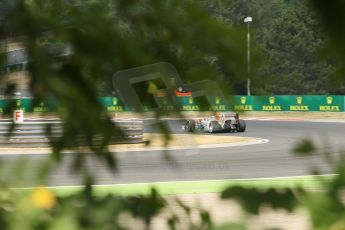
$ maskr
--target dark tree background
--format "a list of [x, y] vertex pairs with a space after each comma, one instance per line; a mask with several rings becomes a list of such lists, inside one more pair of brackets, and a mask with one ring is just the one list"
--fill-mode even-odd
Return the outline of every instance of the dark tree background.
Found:
[[[246, 16], [253, 16], [253, 21], [251, 25], [252, 45], [252, 50], [261, 52], [261, 56], [254, 52], [253, 69], [253, 93], [261, 95], [268, 94], [278, 94], [282, 95], [301, 94], [344, 94], [345, 90], [344, 85], [330, 79], [334, 74], [337, 63], [331, 53], [326, 51], [329, 43], [326, 37], [325, 32], [322, 28], [320, 16], [315, 11], [312, 5], [309, 1], [281, 0], [274, 1], [256, 0], [235, 0], [231, 1], [223, 0], [218, 1], [204, 1], [205, 5], [216, 18], [220, 20], [240, 28], [245, 26], [243, 20]], [[234, 85], [237, 93], [245, 94], [245, 81]], [[222, 70], [228, 82], [233, 85], [234, 74]], [[220, 64], [220, 70], [224, 66]]]

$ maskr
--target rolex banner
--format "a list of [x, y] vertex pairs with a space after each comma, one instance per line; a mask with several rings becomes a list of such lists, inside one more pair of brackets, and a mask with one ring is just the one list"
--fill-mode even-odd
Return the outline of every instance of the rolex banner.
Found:
[[[306, 112], [310, 111], [315, 112], [344, 112], [345, 110], [344, 106], [345, 100], [345, 96], [316, 96], [297, 95], [293, 96], [233, 96], [226, 100], [220, 97], [200, 97], [195, 98], [191, 96], [178, 96], [170, 101], [170, 102], [164, 98], [155, 98], [158, 107], [164, 110], [171, 111], [176, 109], [182, 111], [259, 111], [273, 112], [278, 111], [289, 111]], [[23, 98], [21, 99], [16, 99], [0, 100], [0, 113], [10, 112], [15, 109], [20, 109], [26, 112], [55, 112], [59, 109], [57, 103], [53, 100], [46, 100], [42, 102], [34, 104], [32, 99], [28, 98]], [[131, 109], [126, 107], [119, 97], [102, 97], [97, 99], [105, 112], [113, 112], [132, 111]], [[148, 111], [153, 110], [148, 107]]]
[[27, 98], [24, 98], [20, 99], [14, 99], [0, 100], [0, 113], [10, 112], [13, 110], [22, 110], [25, 112], [53, 112], [57, 111], [57, 104], [52, 100], [48, 100], [37, 103], [34, 104], [34, 103], [33, 99]]
[[344, 112], [344, 96], [312, 96], [297, 95], [293, 96], [236, 96], [231, 98], [232, 109], [236, 111], [291, 111], [306, 112], [310, 111], [333, 112]]
[[98, 100], [102, 106], [104, 111], [111, 112], [121, 112], [125, 110], [124, 107], [118, 97], [100, 97], [102, 98], [98, 98]]

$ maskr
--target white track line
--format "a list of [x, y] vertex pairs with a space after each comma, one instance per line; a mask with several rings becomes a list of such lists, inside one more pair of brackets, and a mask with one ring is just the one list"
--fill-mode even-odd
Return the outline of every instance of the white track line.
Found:
[[170, 150], [180, 150], [199, 149], [219, 148], [232, 147], [234, 147], [251, 145], [260, 144], [264, 144], [270, 142], [270, 140], [261, 138], [259, 138], [247, 137], [251, 139], [249, 141], [245, 141], [233, 143], [217, 144], [198, 145], [190, 146], [184, 146], [162, 147], [142, 148], [123, 149], [119, 149], [115, 151], [118, 152], [124, 152], [143, 151], [151, 151]]
[[[205, 149], [218, 148], [235, 147], [253, 145], [260, 144], [264, 144], [270, 142], [270, 140], [261, 138], [249, 137], [245, 137], [250, 139], [248, 141], [244, 141], [232, 143], [216, 144], [199, 145], [185, 146], [160, 147], [150, 147], [123, 149], [119, 148], [118, 149], [114, 148], [110, 148], [110, 150], [116, 153], [127, 152], [136, 152], [159, 151], [171, 151], [178, 150]], [[51, 149], [41, 149], [29, 148], [31, 149], [10, 148], [10, 150], [6, 150], [3, 152], [0, 152], [0, 155], [43, 155], [41, 154], [47, 155], [51, 153]], [[73, 154], [74, 152], [67, 151], [62, 154]], [[92, 153], [90, 152], [84, 152], [87, 153]], [[1, 147], [0, 150], [1, 151]]]

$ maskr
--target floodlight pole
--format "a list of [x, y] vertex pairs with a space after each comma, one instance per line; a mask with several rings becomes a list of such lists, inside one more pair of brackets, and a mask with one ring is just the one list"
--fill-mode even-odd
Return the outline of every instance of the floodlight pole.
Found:
[[247, 95], [250, 96], [251, 96], [251, 92], [250, 88], [251, 84], [250, 76], [251, 70], [250, 61], [251, 57], [250, 52], [250, 24], [252, 21], [253, 20], [252, 17], [246, 17], [244, 20], [245, 23], [247, 23], [247, 75], [248, 73], [247, 82]]

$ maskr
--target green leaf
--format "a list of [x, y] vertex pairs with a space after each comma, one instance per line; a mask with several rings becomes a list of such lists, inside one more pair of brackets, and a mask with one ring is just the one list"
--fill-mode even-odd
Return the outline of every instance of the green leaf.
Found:
[[254, 188], [244, 188], [237, 186], [233, 187], [226, 188], [221, 194], [222, 199], [234, 199], [238, 201], [246, 212], [254, 214], [258, 214], [261, 206], [265, 204], [270, 206], [275, 209], [281, 208], [291, 212], [294, 210], [298, 203], [293, 191], [290, 189], [275, 189], [261, 190]]
[[313, 142], [309, 139], [304, 139], [297, 143], [293, 149], [293, 151], [296, 155], [305, 156], [311, 155], [316, 152], [316, 148]]
[[166, 205], [166, 201], [159, 195], [156, 189], [152, 188], [151, 193], [150, 195], [146, 196], [129, 197], [124, 199], [123, 202], [125, 207], [133, 216], [142, 219], [148, 226], [151, 222], [152, 218], [160, 213], [165, 206]]

